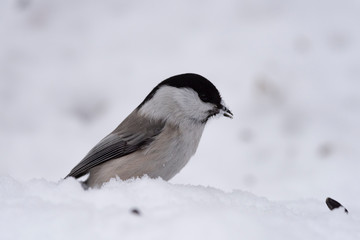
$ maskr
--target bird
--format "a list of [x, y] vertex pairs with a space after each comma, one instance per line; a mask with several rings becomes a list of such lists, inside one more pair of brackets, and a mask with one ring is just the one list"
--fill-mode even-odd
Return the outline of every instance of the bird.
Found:
[[82, 182], [84, 188], [98, 188], [113, 178], [119, 178], [123, 180], [140, 177], [146, 175], [150, 178], [161, 178], [167, 182], [185, 166], [196, 151], [205, 126], [209, 119], [218, 115], [233, 118], [232, 112], [226, 107], [218, 90], [209, 80], [199, 74], [191, 73], [185, 73], [170, 77], [159, 83], [131, 113], [109, 134], [91, 149], [88, 153], [70, 172], [65, 178], [73, 177], [77, 179], [88, 174], [88, 178]]

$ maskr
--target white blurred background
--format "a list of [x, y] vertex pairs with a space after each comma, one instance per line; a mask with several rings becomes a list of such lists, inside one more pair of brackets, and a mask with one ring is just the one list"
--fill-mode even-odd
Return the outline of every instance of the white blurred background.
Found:
[[66, 175], [96, 143], [111, 131], [137, 106], [156, 84], [168, 77], [181, 73], [192, 72], [205, 76], [217, 86], [235, 118], [231, 120], [222, 118], [212, 120], [206, 128], [198, 150], [190, 162], [171, 182], [195, 185], [213, 186], [224, 190], [241, 189], [272, 199], [316, 198], [321, 199], [330, 196], [348, 205], [359, 203], [360, 161], [360, 29], [360, 2], [356, 0], [298, 0], [294, 1], [280, 0], [169, 1], [79, 0], [1, 0], [0, 5], [0, 175], [8, 175], [20, 180], [39, 178], [57, 181]]

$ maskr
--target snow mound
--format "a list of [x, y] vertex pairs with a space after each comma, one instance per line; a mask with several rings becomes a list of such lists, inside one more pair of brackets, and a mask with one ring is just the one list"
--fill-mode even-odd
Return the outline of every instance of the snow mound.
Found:
[[157, 179], [144, 178], [126, 181], [114, 180], [106, 184], [100, 189], [91, 189], [85, 192], [75, 179], [68, 179], [58, 182], [51, 182], [43, 179], [21, 182], [9, 177], [0, 177], [0, 219], [1, 239], [359, 239], [360, 231], [358, 227], [360, 223], [357, 213], [347, 215], [341, 210], [329, 211], [324, 202], [316, 200], [305, 200], [281, 202], [274, 202], [247, 192], [237, 190], [230, 192], [226, 192], [209, 187], [173, 184]]

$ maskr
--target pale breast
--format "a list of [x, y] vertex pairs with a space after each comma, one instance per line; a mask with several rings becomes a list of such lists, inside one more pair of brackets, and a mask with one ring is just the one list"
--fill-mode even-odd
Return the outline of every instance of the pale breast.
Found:
[[100, 165], [90, 170], [90, 175], [86, 183], [89, 187], [100, 186], [104, 183], [117, 176], [121, 179], [124, 180], [135, 177], [140, 177], [144, 175], [147, 175], [152, 178], [160, 177], [165, 180], [169, 180], [181, 170], [195, 153], [199, 143], [204, 127], [204, 125], [181, 124], [177, 126], [174, 126], [167, 124], [163, 130], [163, 132], [156, 137], [146, 148], [120, 158], [111, 160]]

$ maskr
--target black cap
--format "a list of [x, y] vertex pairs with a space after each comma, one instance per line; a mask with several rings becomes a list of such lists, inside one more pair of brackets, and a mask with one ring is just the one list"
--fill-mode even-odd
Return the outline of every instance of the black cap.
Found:
[[219, 92], [215, 86], [208, 80], [204, 77], [200, 75], [192, 73], [186, 73], [171, 77], [163, 81], [156, 86], [148, 95], [145, 99], [139, 106], [138, 109], [144, 104], [151, 99], [160, 87], [164, 86], [168, 86], [180, 88], [186, 88], [193, 89], [198, 95], [200, 99], [204, 102], [215, 104], [216, 106], [221, 107], [221, 97]]

